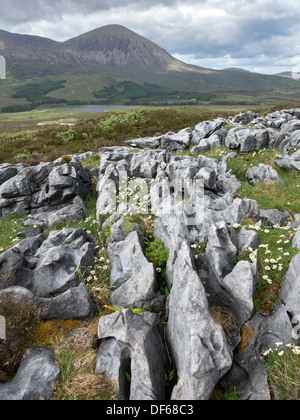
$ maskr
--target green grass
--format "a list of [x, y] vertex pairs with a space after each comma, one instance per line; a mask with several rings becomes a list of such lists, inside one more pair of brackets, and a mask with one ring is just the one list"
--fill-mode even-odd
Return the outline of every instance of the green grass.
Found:
[[[258, 152], [250, 153], [246, 155], [240, 155], [235, 159], [228, 160], [228, 169], [231, 169], [238, 179], [242, 184], [242, 189], [238, 192], [237, 197], [253, 199], [257, 201], [261, 209], [268, 210], [276, 208], [282, 211], [287, 211], [294, 215], [300, 212], [300, 176], [299, 171], [295, 170], [290, 171], [279, 168], [275, 163], [279, 153], [277, 149], [265, 149]], [[254, 187], [249, 184], [246, 173], [249, 168], [258, 166], [260, 163], [270, 165], [274, 168], [285, 183], [284, 186], [272, 183], [262, 183]], [[221, 149], [217, 149], [204, 153], [207, 157], [219, 159], [231, 151], [225, 147]]]
[[15, 213], [12, 213], [4, 217], [0, 217], [0, 254], [13, 246], [18, 241], [17, 234], [27, 229], [22, 224], [26, 219], [25, 217]]
[[269, 380], [278, 393], [280, 400], [300, 400], [300, 347], [291, 346], [283, 349], [278, 348], [276, 351], [268, 351], [269, 355], [266, 363], [264, 367], [268, 375]]
[[[300, 251], [292, 247], [292, 241], [295, 233], [293, 229], [288, 227], [272, 228], [265, 226], [261, 228], [250, 224], [247, 230], [255, 230], [258, 234], [260, 242], [259, 248], [256, 255], [255, 250], [249, 249], [239, 254], [239, 261], [248, 260], [253, 263], [257, 259], [258, 274], [259, 276], [254, 300], [254, 304], [257, 311], [265, 315], [269, 315], [275, 308], [279, 302], [279, 294], [281, 287], [282, 281], [288, 270], [292, 259]], [[247, 225], [246, 222], [241, 225]], [[238, 230], [241, 229], [239, 225]]]

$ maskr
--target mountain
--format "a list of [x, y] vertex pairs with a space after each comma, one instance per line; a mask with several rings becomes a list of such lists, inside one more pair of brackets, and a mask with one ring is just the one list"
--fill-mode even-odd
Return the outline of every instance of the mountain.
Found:
[[122, 26], [118, 25], [109, 25], [94, 30], [65, 42], [61, 44], [61, 49], [85, 62], [91, 62], [111, 66], [124, 66], [137, 67], [150, 70], [155, 72], [166, 71], [188, 71], [190, 67], [170, 55], [164, 50], [154, 43], [145, 38]]
[[[175, 99], [182, 104], [201, 101], [198, 92], [211, 93], [226, 102], [228, 96], [237, 97], [242, 101], [241, 94], [252, 102], [258, 93], [265, 92], [276, 92], [276, 99], [280, 92], [290, 92], [298, 94], [300, 90], [299, 83], [287, 78], [257, 74], [238, 69], [213, 70], [187, 64], [180, 61], [173, 57], [166, 51], [151, 41], [120, 25], [108, 25], [94, 30], [64, 42], [58, 42], [44, 37], [15, 34], [0, 30], [0, 55], [4, 56], [7, 62], [8, 82], [0, 81], [3, 93], [0, 97], [0, 107], [29, 101], [27, 96], [20, 100], [21, 94], [19, 88], [31, 83], [33, 88], [43, 93], [42, 103], [54, 103], [55, 98], [61, 102], [66, 101], [103, 102], [107, 92], [125, 92], [124, 102], [138, 100], [138, 103], [157, 103], [159, 96], [164, 95], [166, 102], [173, 103]], [[152, 98], [150, 85], [156, 85], [157, 99]], [[136, 92], [142, 83], [148, 86], [140, 92]], [[178, 94], [178, 91], [190, 92], [190, 96]], [[117, 100], [116, 96], [107, 96], [106, 100]], [[171, 102], [166, 100], [173, 91]], [[202, 100], [208, 100], [204, 94]], [[61, 86], [54, 90], [54, 86]]]

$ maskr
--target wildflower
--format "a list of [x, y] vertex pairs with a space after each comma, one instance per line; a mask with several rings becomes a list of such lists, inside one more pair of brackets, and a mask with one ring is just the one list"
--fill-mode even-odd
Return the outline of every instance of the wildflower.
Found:
[[268, 355], [274, 351], [270, 348], [270, 349], [263, 353], [263, 354], [265, 357], [270, 356]]
[[235, 229], [240, 227], [240, 224], [234, 224], [233, 226]]
[[275, 344], [277, 348], [283, 345], [283, 342], [279, 342], [275, 343]]
[[263, 232], [268, 233], [269, 233], [271, 232], [267, 229]]
[[282, 351], [277, 354], [281, 357], [284, 355], [284, 351]]
[[103, 269], [106, 270], [109, 268], [105, 265], [104, 267], [103, 265]]
[[159, 273], [161, 273], [162, 269], [160, 268], [158, 268], [155, 270]]
[[266, 266], [265, 269], [266, 271], [270, 271], [271, 270], [270, 266]]

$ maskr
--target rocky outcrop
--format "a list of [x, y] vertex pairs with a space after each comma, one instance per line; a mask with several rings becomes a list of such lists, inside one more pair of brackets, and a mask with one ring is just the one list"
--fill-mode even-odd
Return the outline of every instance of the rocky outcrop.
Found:
[[158, 313], [164, 310], [164, 303], [163, 298], [159, 291], [159, 286], [156, 277], [156, 272], [153, 264], [149, 263], [145, 257], [142, 246], [142, 241], [139, 232], [135, 231], [129, 234], [124, 241], [117, 242], [113, 242], [108, 245], [108, 251], [111, 267], [110, 283], [112, 290], [110, 300], [113, 305], [126, 308], [138, 308], [152, 311]]
[[204, 288], [195, 269], [190, 249], [185, 241], [180, 248], [174, 267], [172, 286], [169, 301], [169, 319], [167, 329], [167, 336], [169, 345], [177, 370], [178, 382], [173, 391], [172, 400], [204, 400], [209, 398], [215, 386], [226, 372], [232, 367], [232, 355], [222, 328], [214, 320], [210, 312]]
[[35, 167], [27, 167], [21, 170], [14, 176], [5, 181], [0, 187], [0, 216], [4, 216], [10, 213], [15, 212], [26, 216], [35, 213], [55, 211], [74, 204], [74, 200], [79, 197], [85, 199], [91, 192], [91, 176], [90, 171], [83, 167], [79, 161], [75, 161], [68, 164], [62, 159], [52, 163], [42, 163]]
[[[291, 215], [287, 212], [260, 209], [256, 200], [235, 198], [242, 185], [227, 165], [228, 159], [234, 159], [240, 153], [256, 152], [265, 148], [278, 148], [282, 154], [276, 165], [288, 170], [298, 169], [300, 138], [300, 109], [282, 111], [262, 117], [250, 112], [225, 120], [205, 121], [190, 129], [151, 138], [130, 140], [127, 147], [110, 147], [101, 149], [101, 162], [99, 170], [97, 216], [107, 234], [107, 250], [110, 263], [110, 303], [117, 312], [100, 318], [98, 332], [100, 343], [96, 372], [106, 375], [116, 384], [119, 400], [161, 400], [166, 399], [167, 371], [172, 368], [172, 377], [177, 371], [177, 379], [168, 390], [172, 400], [208, 400], [217, 384], [240, 393], [242, 400], [271, 399], [267, 375], [262, 366], [265, 352], [281, 341], [285, 346], [293, 341], [294, 318], [300, 316], [299, 253], [293, 258], [282, 283], [280, 302], [273, 313], [267, 316], [257, 313], [254, 307], [254, 296], [258, 279], [257, 254], [260, 243], [256, 230], [266, 223], [272, 227], [284, 226]], [[28, 299], [41, 309], [42, 319], [88, 319], [95, 315], [97, 309], [90, 297], [83, 280], [93, 266], [95, 243], [83, 229], [65, 229], [53, 232], [46, 238], [38, 227], [19, 234], [26, 239], [0, 255], [0, 299], [13, 298], [16, 302]], [[84, 217], [83, 201], [90, 188], [90, 172], [81, 166], [80, 160], [87, 155], [77, 155], [67, 164], [62, 160], [32, 168], [5, 164], [0, 166], [0, 209], [2, 216], [16, 210], [29, 216], [26, 225], [32, 226], [49, 227], [61, 220], [71, 221]], [[16, 378], [10, 384], [0, 385], [0, 399], [51, 399], [50, 384], [60, 371], [52, 369], [51, 354], [38, 349], [33, 351], [32, 361], [38, 354], [47, 370], [45, 389], [33, 380], [43, 374], [42, 367], [36, 372], [30, 361], [30, 371], [22, 364]], [[156, 267], [145, 258], [143, 232], [132, 212], [149, 216], [150, 210], [154, 219], [154, 239], [160, 239], [169, 251], [169, 257], [163, 272], [165, 295], [161, 295]], [[262, 165], [249, 169], [247, 175], [252, 186], [262, 182], [283, 182], [271, 166]], [[204, 157], [200, 152], [225, 145], [232, 151], [220, 160]], [[216, 314], [216, 310], [227, 315], [231, 324], [228, 331]], [[299, 214], [288, 224], [296, 230], [300, 227]], [[294, 247], [300, 249], [299, 236], [297, 231], [291, 238]], [[246, 227], [235, 229], [244, 220], [251, 220], [252, 231]], [[188, 149], [197, 157], [172, 154]], [[251, 250], [251, 263], [239, 257]], [[167, 326], [163, 330], [161, 318]], [[201, 253], [191, 251], [201, 249]]]
[[[96, 372], [100, 373], [104, 373], [112, 379], [116, 384], [120, 399], [141, 400], [164, 400], [166, 389], [166, 373], [168, 362], [167, 352], [164, 343], [162, 329], [160, 321], [156, 314], [148, 313], [144, 313], [140, 315], [136, 315], [130, 310], [122, 310], [112, 315], [103, 317], [100, 319], [98, 331], [98, 338], [105, 341], [101, 344], [97, 360]], [[126, 374], [130, 377], [130, 385], [129, 383]]]
[[0, 384], [0, 400], [15, 401], [49, 400], [52, 398], [53, 388], [60, 375], [60, 368], [55, 363], [53, 351], [41, 348], [36, 348], [27, 351], [23, 356], [19, 369], [14, 379], [9, 384]]
[[24, 296], [28, 299], [36, 302], [38, 306], [45, 310], [44, 319], [90, 318], [95, 313], [96, 308], [89, 297], [87, 290], [84, 284], [79, 285], [83, 278], [87, 276], [94, 263], [94, 242], [88, 237], [84, 229], [64, 229], [60, 231], [52, 231], [47, 239], [42, 234], [24, 240], [9, 250], [0, 255], [0, 261], [1, 277], [0, 282], [1, 294], [12, 293], [15, 299]]
[[273, 167], [269, 165], [259, 164], [259, 167], [253, 167], [247, 171], [246, 176], [248, 177], [250, 185], [255, 186], [263, 182], [275, 183], [276, 184], [284, 185], [283, 181], [279, 176], [277, 172]]

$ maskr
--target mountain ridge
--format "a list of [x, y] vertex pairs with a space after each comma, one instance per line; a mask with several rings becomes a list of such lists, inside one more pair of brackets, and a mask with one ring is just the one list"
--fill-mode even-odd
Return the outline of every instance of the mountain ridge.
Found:
[[[51, 96], [69, 101], [85, 101], [91, 103], [96, 100], [92, 92], [98, 92], [107, 87], [126, 81], [142, 84], [155, 84], [168, 89], [187, 92], [213, 92], [224, 96], [222, 92], [238, 91], [247, 94], [254, 92], [281, 92], [298, 91], [300, 87], [298, 82], [278, 76], [262, 75], [242, 70], [233, 69], [215, 70], [188, 64], [178, 60], [161, 47], [144, 37], [120, 25], [106, 25], [65, 41], [61, 42], [38, 36], [15, 34], [0, 30], [0, 54], [6, 58], [8, 75], [13, 81], [7, 88], [6, 97], [0, 98], [0, 106], [15, 104], [14, 97], [15, 88], [29, 80], [34, 82], [52, 79], [66, 80], [66, 86], [54, 92]], [[6, 85], [1, 82], [1, 87]]]

